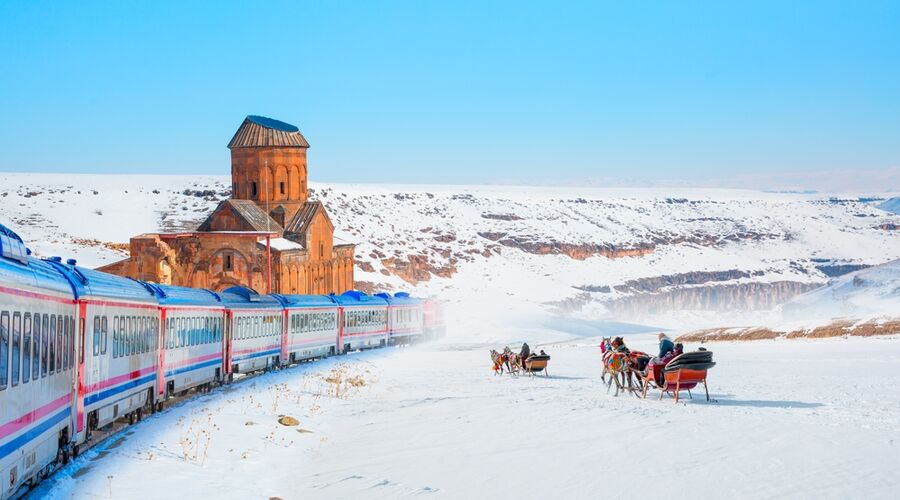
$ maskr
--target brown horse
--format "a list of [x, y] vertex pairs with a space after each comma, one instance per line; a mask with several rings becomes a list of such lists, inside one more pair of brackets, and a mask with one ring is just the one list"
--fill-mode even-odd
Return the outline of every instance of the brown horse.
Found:
[[642, 358], [649, 357], [645, 353], [638, 351], [631, 352], [625, 346], [622, 338], [618, 337], [612, 342], [609, 337], [603, 337], [601, 346], [603, 365], [603, 371], [600, 379], [607, 384], [607, 393], [615, 382], [616, 387], [615, 397], [621, 390], [631, 392], [636, 395], [642, 388], [642, 371], [638, 368], [644, 363]]

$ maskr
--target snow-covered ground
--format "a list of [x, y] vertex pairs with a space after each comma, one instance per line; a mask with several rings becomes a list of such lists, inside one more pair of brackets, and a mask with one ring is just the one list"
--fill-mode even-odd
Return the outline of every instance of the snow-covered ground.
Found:
[[[199, 398], [147, 419], [118, 441], [81, 457], [37, 491], [51, 498], [157, 498], [161, 495], [200, 498], [212, 492], [224, 498], [398, 498], [424, 495], [439, 498], [494, 498], [505, 495], [539, 498], [631, 498], [648, 495], [676, 498], [895, 498], [900, 484], [897, 465], [900, 454], [900, 338], [722, 343], [710, 345], [718, 365], [710, 371], [710, 394], [718, 402], [706, 403], [700, 390], [681, 405], [652, 393], [645, 401], [628, 395], [610, 396], [601, 382], [596, 339], [576, 338], [538, 345], [552, 355], [549, 378], [492, 376], [487, 345], [462, 345], [451, 341], [355, 354], [262, 376]], [[335, 371], [364, 380], [335, 398]], [[629, 335], [632, 348], [651, 350], [655, 341], [651, 335]], [[285, 427], [276, 422], [281, 414], [298, 417], [299, 427]]]

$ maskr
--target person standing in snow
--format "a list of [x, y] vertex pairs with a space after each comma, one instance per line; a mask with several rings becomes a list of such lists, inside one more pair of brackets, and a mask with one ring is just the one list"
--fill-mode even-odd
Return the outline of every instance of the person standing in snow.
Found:
[[523, 364], [524, 366], [525, 359], [526, 361], [530, 354], [530, 348], [527, 343], [523, 343], [520, 353], [520, 357]]
[[659, 333], [658, 337], [659, 343], [659, 351], [658, 358], [663, 358], [672, 351], [675, 347], [674, 343], [668, 336], [663, 333]]

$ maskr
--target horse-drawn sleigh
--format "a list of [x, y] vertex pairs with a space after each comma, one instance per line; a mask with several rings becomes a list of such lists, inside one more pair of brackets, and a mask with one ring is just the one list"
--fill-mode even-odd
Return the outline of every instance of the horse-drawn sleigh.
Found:
[[527, 374], [532, 375], [543, 374], [548, 377], [547, 366], [551, 356], [544, 354], [531, 354], [524, 359], [520, 354], [515, 354], [507, 345], [502, 353], [495, 350], [491, 350], [491, 357], [493, 364], [493, 370], [495, 374], [502, 375], [505, 367], [506, 372], [512, 375]]
[[612, 384], [616, 386], [616, 397], [620, 391], [626, 391], [645, 399], [649, 388], [660, 389], [660, 400], [667, 393], [673, 395], [676, 403], [680, 400], [680, 391], [687, 391], [692, 400], [691, 389], [703, 383], [707, 400], [710, 400], [706, 382], [707, 370], [716, 365], [712, 360], [712, 352], [702, 349], [696, 352], [682, 353], [665, 363], [652, 362], [652, 358], [648, 354], [638, 351], [630, 351], [625, 348], [620, 337], [612, 341], [608, 338], [604, 338], [601, 347], [603, 358], [603, 371], [601, 378], [607, 385], [607, 393], [611, 390]]

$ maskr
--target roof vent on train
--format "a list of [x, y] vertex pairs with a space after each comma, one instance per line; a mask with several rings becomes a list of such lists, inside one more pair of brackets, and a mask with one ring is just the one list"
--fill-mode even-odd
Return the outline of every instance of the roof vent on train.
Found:
[[362, 292], [355, 290], [350, 290], [343, 293], [342, 296], [352, 297], [358, 301], [366, 301], [370, 299], [368, 295]]
[[244, 298], [250, 302], [260, 302], [260, 297], [259, 293], [252, 289], [248, 287], [242, 286], [235, 286], [224, 290], [224, 292], [236, 294]]
[[409, 298], [410, 296], [411, 295], [407, 292], [397, 292], [393, 295], [397, 298]]
[[375, 296], [380, 297], [386, 300], [387, 300], [391, 299], [391, 295], [389, 293], [383, 292], [379, 292], [381, 293], [376, 293]]
[[29, 253], [22, 239], [12, 230], [0, 224], [0, 255], [5, 258], [17, 261], [27, 265], [27, 256]]

